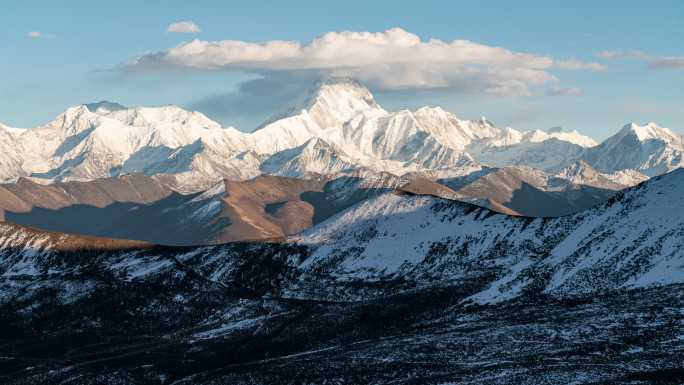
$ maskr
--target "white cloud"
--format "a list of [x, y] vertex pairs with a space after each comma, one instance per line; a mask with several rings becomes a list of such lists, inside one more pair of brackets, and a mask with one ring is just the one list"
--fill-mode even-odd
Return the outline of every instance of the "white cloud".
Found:
[[547, 89], [547, 94], [551, 96], [562, 96], [581, 95], [583, 91], [579, 88], [571, 87], [566, 88], [558, 87], [553, 87], [548, 90]]
[[602, 51], [596, 54], [598, 57], [609, 60], [637, 60], [646, 62], [649, 68], [656, 69], [684, 69], [684, 56], [653, 56], [638, 50], [634, 50], [632, 51]]
[[399, 28], [395, 28], [382, 32], [329, 32], [306, 44], [296, 41], [285, 41], [275, 40], [256, 43], [233, 40], [213, 41], [194, 40], [166, 51], [142, 55], [129, 65], [131, 69], [154, 70], [165, 68], [178, 68], [200, 70], [243, 70], [255, 72], [288, 71], [316, 71], [326, 75], [352, 77], [381, 89], [415, 89], [450, 88], [465, 92], [524, 95], [531, 93], [529, 89], [557, 79], [550, 71], [554, 69], [579, 70], [595, 70], [604, 67], [595, 63], [585, 63], [575, 59], [557, 61], [548, 56], [516, 52], [504, 48], [485, 45], [466, 40], [443, 41], [438, 39], [421, 40], [418, 36]]
[[597, 53], [596, 54], [597, 57], [610, 60], [618, 58], [622, 55], [622, 53], [618, 51], [613, 51], [607, 50], [605, 51], [601, 51]]
[[188, 33], [195, 34], [201, 32], [200, 26], [191, 21], [179, 21], [181, 22], [176, 22], [169, 25], [166, 32], [175, 33]]
[[54, 34], [41, 32], [39, 31], [32, 31], [27, 33], [27, 36], [30, 38], [38, 39], [42, 38], [51, 39], [56, 37]]
[[649, 58], [649, 56], [643, 52], [636, 50], [631, 51], [602, 51], [597, 53], [596, 56], [600, 58], [611, 60], [620, 59], [628, 59], [645, 60]]
[[567, 60], [558, 60], [556, 64], [558, 68], [566, 70], [583, 70], [598, 71], [606, 69], [606, 66], [602, 64], [593, 62], [586, 62], [575, 59], [569, 59]]

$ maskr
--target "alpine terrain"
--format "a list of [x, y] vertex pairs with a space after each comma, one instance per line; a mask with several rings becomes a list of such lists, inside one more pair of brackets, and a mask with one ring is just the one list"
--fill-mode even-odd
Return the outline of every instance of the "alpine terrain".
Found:
[[581, 2], [562, 7], [543, 1], [421, 2], [412, 6], [395, 2], [209, 2], [72, 2], [5, 0], [0, 17], [0, 125], [0, 385], [684, 385], [684, 93], [684, 2], [661, 0], [629, 4]]
[[72, 107], [47, 125], [25, 129], [0, 126], [0, 216], [0, 380], [8, 384], [260, 384], [265, 383], [568, 384], [684, 383], [684, 207], [681, 135], [655, 124], [630, 124], [602, 142], [557, 128], [526, 131], [497, 127], [487, 119], [464, 120], [438, 106], [390, 112], [380, 107], [369, 90], [354, 80], [334, 78], [318, 83], [303, 103], [267, 121], [251, 134], [220, 125], [201, 114], [176, 107], [130, 108], [109, 101]]

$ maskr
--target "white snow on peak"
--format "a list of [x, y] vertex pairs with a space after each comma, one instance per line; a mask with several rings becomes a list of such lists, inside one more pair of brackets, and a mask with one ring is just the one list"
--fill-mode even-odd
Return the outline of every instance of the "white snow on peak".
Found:
[[9, 133], [7, 134], [15, 135], [19, 135], [24, 132], [24, 130], [26, 129], [13, 127], [0, 123], [0, 132]]
[[684, 147], [682, 136], [666, 128], [660, 127], [653, 122], [642, 126], [634, 123], [630, 123], [624, 126], [619, 132], [605, 140], [598, 146], [588, 149], [583, 156], [584, 160], [598, 170], [605, 173], [614, 173], [623, 170], [635, 170], [650, 177], [668, 172], [684, 165]]
[[592, 147], [597, 145], [597, 142], [575, 130], [567, 132], [557, 129], [550, 130], [535, 130], [524, 134], [521, 140], [536, 143], [542, 142], [551, 139], [556, 139], [579, 145], [583, 147]]
[[201, 113], [174, 106], [127, 108], [119, 104], [106, 101], [70, 107], [49, 124], [22, 130], [0, 125], [0, 149], [6, 156], [0, 160], [0, 181], [9, 182], [23, 176], [42, 183], [69, 180], [88, 180], [134, 172], [174, 174], [184, 191], [196, 191], [210, 187], [223, 178], [248, 179], [265, 172], [293, 176], [308, 172], [338, 172], [343, 169], [364, 169], [389, 172], [398, 175], [414, 172], [428, 172], [434, 175], [460, 175], [467, 170], [478, 170], [485, 166], [502, 167], [516, 165], [530, 166], [555, 173], [581, 159], [607, 176], [627, 169], [650, 176], [668, 171], [682, 164], [681, 136], [654, 124], [644, 126], [630, 125], [600, 145], [576, 131], [567, 132], [557, 128], [545, 130], [519, 131], [512, 128], [497, 128], [487, 119], [464, 120], [440, 107], [423, 107], [413, 111], [405, 110], [389, 112], [380, 107], [369, 90], [358, 82], [347, 79], [329, 79], [318, 84], [305, 103], [296, 107], [290, 114], [269, 123], [252, 133], [244, 133], [232, 127], [223, 127]]
[[669, 143], [678, 143], [681, 147], [682, 140], [682, 136], [673, 132], [667, 128], [658, 126], [656, 123], [651, 122], [644, 125], [639, 125], [635, 123], [630, 123], [624, 126], [621, 131], [617, 135], [618, 137], [631, 136], [635, 137], [640, 141], [644, 141], [653, 139], [656, 140], [660, 140]]
[[329, 79], [321, 84], [312, 95], [307, 104], [307, 109], [309, 114], [316, 123], [323, 129], [334, 127], [338, 127], [351, 119], [360, 113], [371, 110], [380, 111], [384, 111], [376, 102], [370, 91], [359, 83], [349, 79]]
[[501, 133], [485, 118], [478, 120], [471, 121], [458, 119], [455, 114], [444, 110], [440, 107], [424, 107], [415, 111], [414, 115], [425, 131], [434, 136], [442, 143], [452, 148], [462, 150], [466, 148], [468, 144], [476, 140], [498, 136]]
[[582, 160], [578, 161], [564, 168], [553, 176], [578, 185], [584, 185], [607, 189], [617, 190], [633, 186], [640, 183], [648, 178], [634, 170], [623, 170], [618, 172], [606, 174], [599, 172], [593, 168], [586, 162]]

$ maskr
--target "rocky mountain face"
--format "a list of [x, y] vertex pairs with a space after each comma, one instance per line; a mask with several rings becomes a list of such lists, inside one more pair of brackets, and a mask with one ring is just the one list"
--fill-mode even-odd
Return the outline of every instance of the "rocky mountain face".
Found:
[[[551, 217], [574, 213], [607, 200], [616, 190], [638, 183], [677, 166], [677, 134], [654, 126], [630, 126], [600, 145], [577, 133], [554, 129], [523, 132], [509, 128], [499, 129], [486, 119], [463, 120], [438, 107], [426, 107], [413, 111], [387, 112], [379, 106], [366, 88], [352, 80], [336, 80], [318, 84], [304, 104], [249, 134], [230, 128], [223, 128], [200, 113], [186, 111], [174, 106], [155, 108], [128, 108], [109, 101], [70, 108], [53, 122], [41, 127], [26, 130], [0, 126], [0, 144], [8, 149], [0, 164], [5, 179], [17, 181], [0, 186], [2, 217], [11, 222], [50, 230], [179, 245], [280, 238], [292, 235], [377, 192], [393, 191], [412, 181], [411, 190], [472, 202], [511, 215]], [[343, 186], [334, 179], [356, 181], [344, 187], [353, 199], [336, 201], [339, 192], [326, 190], [326, 185]], [[623, 147], [629, 147], [633, 158], [615, 163], [618, 167], [608, 167]]]
[[334, 177], [312, 176], [307, 179], [303, 179], [274, 176], [263, 176], [247, 181], [224, 181], [223, 207], [219, 215], [227, 221], [228, 225], [214, 237], [213, 242], [222, 242], [252, 240], [284, 240], [287, 236], [296, 234], [317, 224], [335, 214], [361, 201], [398, 188], [404, 183], [402, 179], [392, 175], [367, 175], [356, 173]]
[[224, 128], [200, 113], [187, 111], [175, 106], [152, 108], [127, 108], [116, 103], [104, 102], [71, 107], [52, 122], [40, 127], [21, 129], [0, 125], [0, 148], [5, 155], [0, 161], [0, 179], [8, 183], [24, 176], [41, 182], [68, 181], [84, 181], [139, 172], [147, 175], [168, 174], [173, 176], [179, 189], [190, 193], [206, 190], [222, 179], [245, 180], [264, 174], [299, 177], [308, 173], [331, 174], [362, 169], [399, 175], [410, 173], [429, 173], [440, 178], [464, 176], [487, 167], [527, 166], [555, 174], [579, 161], [584, 161], [615, 183], [630, 184], [637, 182], [639, 173], [652, 177], [679, 167], [682, 163], [682, 140], [680, 135], [651, 123], [645, 126], [628, 125], [617, 134], [598, 145], [591, 139], [576, 132], [567, 132], [557, 129], [526, 131], [495, 127], [488, 119], [462, 120], [452, 113], [437, 107], [389, 112], [379, 106], [367, 88], [352, 80], [334, 79], [318, 84], [304, 104], [265, 124], [253, 133], [245, 133], [231, 127]]
[[195, 244], [211, 241], [213, 234], [225, 225], [219, 221], [211, 221], [210, 209], [213, 196], [210, 191], [203, 194], [181, 194], [173, 190], [174, 179], [162, 175], [151, 177], [140, 174], [134, 174], [114, 178], [98, 179], [86, 182], [68, 182], [45, 185], [35, 183], [26, 179], [20, 179], [17, 183], [0, 185], [0, 209], [3, 221], [51, 231], [125, 239], [136, 239], [165, 244]]
[[684, 380], [680, 353], [684, 345], [682, 235], [684, 231], [682, 187], [684, 172], [676, 171], [623, 191], [601, 206], [560, 218], [524, 218], [504, 215], [466, 203], [408, 192], [380, 194], [331, 217], [306, 232], [279, 243], [236, 243], [214, 246], [170, 248], [92, 238], [85, 243], [101, 246], [83, 249], [79, 237], [43, 233], [11, 225], [0, 225], [0, 332], [3, 355], [0, 365], [0, 378], [7, 384], [232, 383], [393, 383], [414, 380], [419, 383], [564, 384], [573, 381], [628, 384], [655, 382], [676, 383]]

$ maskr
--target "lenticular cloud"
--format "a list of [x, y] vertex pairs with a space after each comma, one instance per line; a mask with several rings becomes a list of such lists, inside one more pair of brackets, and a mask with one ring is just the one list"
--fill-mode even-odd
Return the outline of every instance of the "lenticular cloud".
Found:
[[129, 65], [129, 69], [148, 69], [179, 68], [197, 70], [238, 70], [258, 72], [283, 71], [316, 71], [332, 76], [353, 77], [381, 89], [412, 89], [451, 88], [467, 92], [477, 92], [493, 94], [528, 94], [530, 86], [537, 86], [557, 79], [549, 71], [554, 68], [569, 70], [595, 70], [603, 68], [598, 64], [578, 61], [557, 61], [547, 56], [515, 52], [504, 48], [485, 45], [466, 40], [455, 40], [448, 42], [437, 39], [422, 40], [416, 35], [399, 28], [395, 28], [382, 32], [329, 32], [306, 44], [295, 41], [282, 41], [276, 40], [256, 43], [232, 40], [214, 41], [194, 40], [165, 51], [148, 54], [139, 57]]

